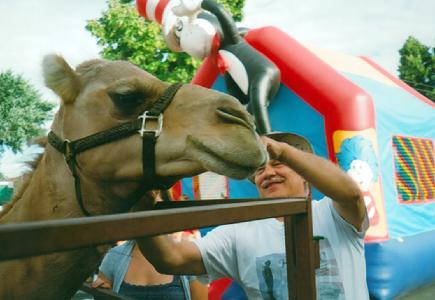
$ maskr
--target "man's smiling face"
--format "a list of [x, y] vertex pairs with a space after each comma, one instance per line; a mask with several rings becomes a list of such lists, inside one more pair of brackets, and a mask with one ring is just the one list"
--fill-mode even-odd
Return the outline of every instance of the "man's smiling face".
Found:
[[255, 183], [260, 194], [263, 198], [282, 197], [302, 197], [306, 196], [305, 189], [305, 180], [289, 167], [287, 165], [276, 160], [271, 160], [263, 167], [258, 169], [255, 175]]

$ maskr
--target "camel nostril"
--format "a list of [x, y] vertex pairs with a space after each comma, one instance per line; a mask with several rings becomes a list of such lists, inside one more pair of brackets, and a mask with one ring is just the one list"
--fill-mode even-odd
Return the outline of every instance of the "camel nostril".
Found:
[[218, 117], [228, 122], [233, 123], [239, 124], [248, 128], [249, 129], [254, 129], [254, 124], [252, 116], [251, 116], [245, 111], [236, 108], [224, 106], [221, 106], [216, 109], [216, 113]]

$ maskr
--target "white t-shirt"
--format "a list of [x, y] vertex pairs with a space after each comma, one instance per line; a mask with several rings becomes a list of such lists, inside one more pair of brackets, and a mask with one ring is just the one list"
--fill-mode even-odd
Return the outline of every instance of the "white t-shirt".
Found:
[[[273, 218], [229, 225], [220, 226], [210, 232], [203, 238], [195, 241], [201, 253], [206, 270], [210, 280], [226, 277], [231, 277], [240, 284], [245, 291], [249, 299], [268, 299], [275, 300], [288, 299], [284, 228], [283, 223]], [[325, 237], [320, 242], [320, 253], [321, 261], [320, 268], [316, 270], [317, 299], [346, 299], [350, 300], [369, 299], [366, 281], [366, 269], [364, 255], [364, 235], [368, 225], [367, 219], [363, 231], [359, 232], [350, 224], [340, 217], [332, 205], [332, 200], [326, 197], [320, 201], [313, 201], [312, 207], [313, 215], [313, 235]]]

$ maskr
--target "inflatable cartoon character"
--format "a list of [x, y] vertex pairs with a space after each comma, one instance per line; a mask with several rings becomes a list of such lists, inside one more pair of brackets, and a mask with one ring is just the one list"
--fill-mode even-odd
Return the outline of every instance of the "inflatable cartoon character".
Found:
[[257, 131], [261, 134], [270, 132], [271, 128], [267, 111], [267, 106], [278, 90], [280, 82], [280, 71], [271, 61], [248, 44], [243, 38], [230, 14], [219, 4], [212, 0], [136, 0], [139, 13], [146, 18], [161, 24], [164, 37], [169, 48], [174, 51], [183, 51], [199, 59], [211, 56], [222, 73], [229, 93], [239, 99], [242, 104], [247, 104], [249, 111], [253, 113], [257, 124]]
[[345, 139], [342, 143], [338, 154], [337, 152], [337, 159], [339, 164], [358, 184], [363, 193], [365, 203], [368, 215], [370, 221], [370, 225], [375, 225], [379, 223], [379, 216], [377, 212], [374, 199], [369, 190], [371, 184], [377, 181], [378, 175], [378, 165], [376, 155], [371, 141], [360, 135]]

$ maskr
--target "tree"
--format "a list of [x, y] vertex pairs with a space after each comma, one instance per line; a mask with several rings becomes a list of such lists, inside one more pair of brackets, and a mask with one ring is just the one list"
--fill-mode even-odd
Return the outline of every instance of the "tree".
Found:
[[399, 77], [422, 94], [435, 102], [435, 47], [431, 48], [421, 43], [414, 37], [410, 36], [408, 38], [403, 46], [399, 51], [400, 55], [399, 73]]
[[22, 144], [27, 140], [36, 136], [43, 134], [41, 125], [50, 118], [54, 104], [49, 103], [42, 100], [40, 95], [36, 89], [31, 85], [20, 75], [17, 75], [9, 70], [4, 72], [0, 73], [0, 152], [3, 144], [9, 145], [15, 151], [19, 150]]
[[[128, 0], [109, 0], [108, 4], [108, 8], [99, 19], [89, 20], [85, 28], [89, 31], [97, 38], [97, 43], [103, 47], [103, 49], [100, 54], [105, 58], [111, 60], [127, 60], [156, 76], [162, 80], [172, 82], [190, 82], [201, 62], [184, 53], [175, 53], [170, 51], [166, 46], [160, 30], [159, 25], [146, 20], [139, 16], [134, 5]], [[237, 22], [242, 19], [242, 9], [244, 4], [244, 0], [223, 0], [219, 2], [225, 6], [232, 14]]]

